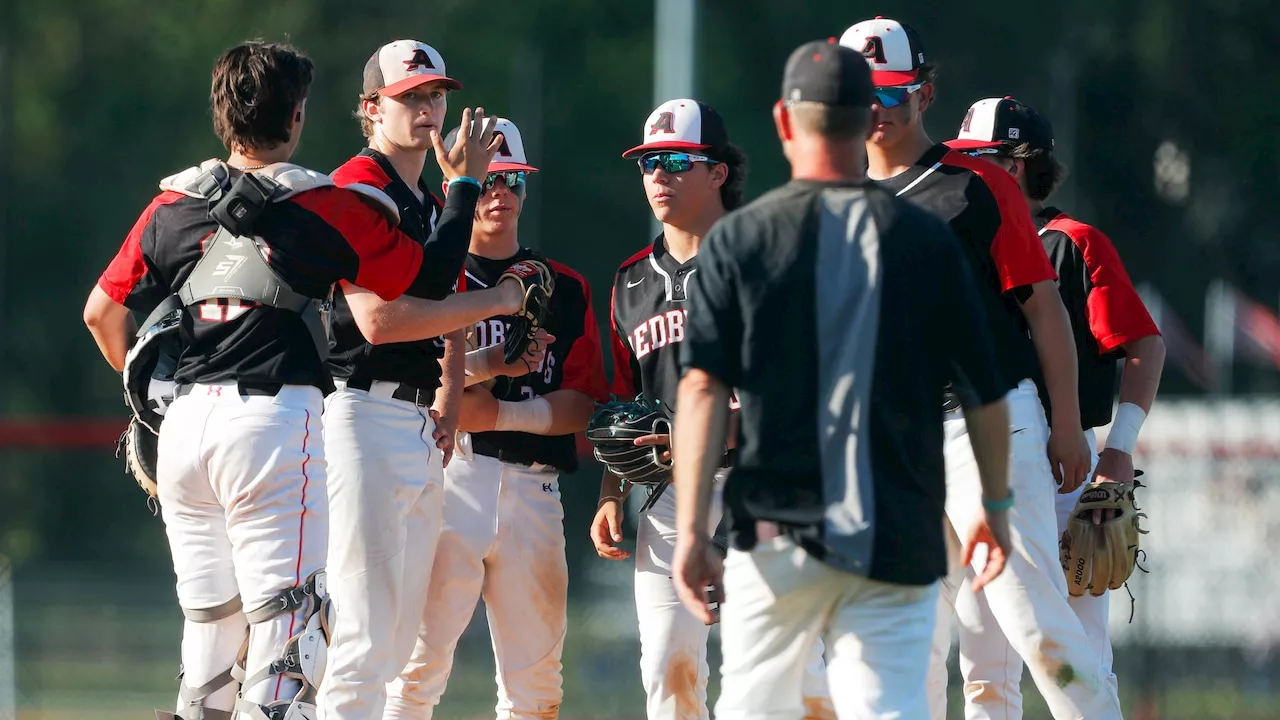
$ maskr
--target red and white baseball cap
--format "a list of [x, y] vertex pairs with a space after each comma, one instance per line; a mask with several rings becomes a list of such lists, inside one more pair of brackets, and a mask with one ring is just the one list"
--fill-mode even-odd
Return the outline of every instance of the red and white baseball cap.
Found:
[[650, 114], [642, 130], [643, 143], [625, 152], [622, 157], [635, 158], [650, 152], [665, 150], [691, 152], [703, 152], [716, 159], [729, 143], [727, 128], [723, 118], [711, 106], [692, 99], [675, 99], [663, 103]]
[[447, 76], [444, 60], [438, 51], [424, 43], [408, 39], [398, 40], [383, 46], [369, 58], [364, 70], [363, 91], [366, 95], [375, 93], [393, 97], [426, 83], [441, 81], [451, 90], [462, 89], [462, 84]]
[[[515, 124], [506, 118], [499, 117], [495, 119], [495, 132], [503, 135], [503, 142], [488, 167], [488, 172], [516, 171], [537, 172], [537, 168], [528, 163], [526, 153], [520, 133]], [[446, 149], [452, 148], [457, 138], [460, 128], [455, 128], [445, 137], [444, 144]]]
[[1054, 135], [1052, 127], [1046, 118], [1034, 109], [1007, 95], [1002, 98], [987, 98], [974, 103], [966, 113], [956, 139], [944, 142], [949, 147], [958, 151], [1009, 148], [1026, 143], [1033, 149], [1054, 150]]
[[873, 19], [860, 22], [848, 28], [840, 38], [840, 44], [859, 52], [866, 58], [871, 67], [873, 84], [877, 87], [886, 87], [910, 85], [916, 83], [920, 67], [926, 64], [924, 48], [918, 34], [910, 27], [897, 21], [877, 16]]

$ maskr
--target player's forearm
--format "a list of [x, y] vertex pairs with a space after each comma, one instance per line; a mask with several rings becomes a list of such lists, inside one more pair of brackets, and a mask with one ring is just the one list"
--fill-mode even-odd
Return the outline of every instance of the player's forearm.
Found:
[[1078, 384], [1078, 359], [1069, 316], [1053, 281], [1045, 281], [1034, 285], [1033, 295], [1022, 307], [1029, 326], [1052, 407], [1051, 425], [1055, 428], [1080, 428]]
[[536, 398], [519, 401], [505, 401], [493, 399], [486, 389], [472, 389], [464, 393], [463, 422], [462, 429], [470, 432], [501, 431], [514, 431], [546, 436], [570, 435], [585, 429], [594, 409], [594, 400], [583, 392], [571, 389], [560, 389]]
[[518, 290], [512, 287], [501, 286], [497, 288], [454, 294], [442, 300], [430, 300], [405, 295], [392, 302], [386, 302], [367, 292], [347, 292], [347, 299], [360, 330], [371, 344], [379, 344], [417, 341], [446, 334], [492, 316], [507, 314], [518, 308]]
[[552, 412], [552, 425], [546, 434], [553, 436], [577, 433], [585, 430], [595, 409], [595, 400], [584, 392], [573, 389], [559, 389], [542, 396], [550, 404]]
[[1151, 335], [1123, 344], [1126, 353], [1120, 385], [1119, 399], [1121, 403], [1133, 403], [1142, 409], [1144, 413], [1149, 413], [1157, 393], [1165, 360], [1166, 350], [1162, 337], [1158, 335]]
[[461, 402], [465, 378], [465, 350], [466, 346], [465, 333], [461, 328], [445, 335], [445, 343], [444, 354], [440, 361], [441, 369], [441, 385], [433, 406], [442, 416], [456, 420], [461, 409]]
[[676, 490], [677, 516], [677, 530], [681, 533], [690, 533], [695, 537], [706, 537], [709, 533], [708, 523], [714, 476], [722, 461], [727, 434], [729, 387], [701, 370], [691, 368], [680, 382], [676, 405], [679, 409], [673, 435], [673, 479]]
[[614, 498], [620, 501], [625, 499], [628, 495], [632, 487], [630, 483], [617, 477], [606, 469], [602, 472], [602, 477], [600, 493], [600, 501], [610, 498]]
[[997, 500], [1007, 498], [1009, 491], [1009, 450], [1010, 446], [1009, 415], [1006, 400], [1001, 400], [973, 409], [965, 408], [964, 418], [978, 471], [984, 499]]
[[122, 372], [128, 352], [137, 329], [136, 324], [128, 308], [116, 302], [99, 287], [95, 285], [86, 303], [83, 314], [83, 320], [107, 362], [118, 372]]

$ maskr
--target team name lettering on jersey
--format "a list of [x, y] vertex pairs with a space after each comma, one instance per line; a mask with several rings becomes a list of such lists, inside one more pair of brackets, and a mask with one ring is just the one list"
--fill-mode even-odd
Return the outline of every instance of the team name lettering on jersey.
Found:
[[668, 311], [662, 314], [654, 316], [634, 329], [630, 339], [633, 351], [637, 359], [641, 358], [653, 351], [669, 345], [681, 342], [684, 338], [684, 327], [685, 313], [683, 309]]

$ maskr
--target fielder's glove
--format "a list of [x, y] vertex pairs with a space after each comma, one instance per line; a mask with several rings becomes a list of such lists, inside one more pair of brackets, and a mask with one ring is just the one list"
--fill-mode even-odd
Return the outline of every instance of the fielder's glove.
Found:
[[671, 433], [671, 416], [664, 404], [650, 401], [642, 395], [631, 401], [615, 401], [598, 405], [588, 424], [586, 436], [594, 447], [593, 455], [614, 475], [631, 484], [657, 486], [651, 493], [659, 493], [670, 479], [671, 463], [662, 459], [662, 453], [670, 448], [662, 446], [636, 446], [633, 440], [647, 435]]
[[[1085, 487], [1071, 515], [1060, 543], [1060, 557], [1070, 595], [1079, 597], [1088, 592], [1096, 597], [1109, 590], [1122, 588], [1134, 570], [1140, 550], [1139, 535], [1148, 532], [1139, 527], [1139, 518], [1147, 517], [1134, 506], [1134, 489], [1142, 486], [1136, 482], [1132, 485], [1113, 481], [1095, 481]], [[1094, 525], [1094, 510], [1114, 510], [1114, 516]]]
[[158, 454], [158, 436], [135, 417], [131, 418], [128, 426], [117, 443], [116, 458], [124, 456], [126, 473], [132, 475], [140, 486], [148, 495], [148, 505], [155, 514], [158, 498], [158, 488], [155, 480]]
[[526, 353], [549, 314], [549, 302], [554, 290], [555, 274], [544, 260], [537, 258], [525, 258], [514, 263], [499, 277], [499, 284], [508, 279], [514, 279], [520, 283], [524, 298], [522, 306], [512, 317], [511, 325], [504, 343], [504, 359], [508, 365]]

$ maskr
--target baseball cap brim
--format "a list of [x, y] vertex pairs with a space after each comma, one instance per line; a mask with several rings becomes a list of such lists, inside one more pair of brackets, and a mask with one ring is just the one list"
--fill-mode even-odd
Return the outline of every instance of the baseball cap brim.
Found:
[[378, 91], [381, 95], [393, 97], [419, 86], [433, 82], [443, 82], [448, 89], [459, 90], [463, 87], [461, 83], [451, 78], [440, 75], [421, 74], [410, 76], [383, 88]]
[[518, 171], [533, 172], [538, 172], [538, 168], [524, 163], [508, 162], [492, 162], [488, 168], [488, 172]]
[[901, 71], [878, 71], [872, 70], [872, 84], [877, 87], [889, 87], [910, 85], [916, 82], [919, 75], [919, 70]]
[[651, 152], [664, 151], [707, 151], [712, 149], [712, 145], [677, 141], [663, 142], [639, 145], [623, 153], [622, 158], [627, 159], [635, 158]]
[[944, 145], [952, 149], [961, 151], [968, 150], [996, 148], [1004, 146], [1008, 143], [1000, 141], [988, 141], [972, 139], [955, 139], [944, 141]]

